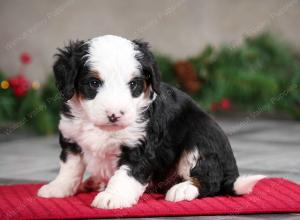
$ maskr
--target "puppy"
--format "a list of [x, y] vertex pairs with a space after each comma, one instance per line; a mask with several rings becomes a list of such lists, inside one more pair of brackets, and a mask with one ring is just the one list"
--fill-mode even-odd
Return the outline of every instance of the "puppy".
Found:
[[[96, 189], [100, 191], [91, 203], [93, 207], [109, 209], [130, 207], [136, 204], [150, 182], [165, 181], [171, 172], [181, 178], [180, 182], [173, 185], [166, 193], [166, 200], [173, 202], [223, 194], [232, 195], [242, 195], [250, 192], [257, 181], [264, 177], [259, 175], [246, 177], [240, 177], [234, 156], [227, 137], [214, 120], [198, 107], [196, 103], [185, 93], [171, 86], [160, 81], [160, 73], [152, 53], [149, 50], [148, 44], [137, 40], [131, 41], [117, 36], [107, 35], [88, 40], [72, 42], [63, 49], [59, 49], [54, 67], [56, 82], [63, 99], [59, 124], [61, 152], [60, 159], [60, 170], [56, 179], [44, 186], [37, 192], [39, 196], [48, 198], [53, 197], [65, 197], [74, 195], [81, 188]], [[86, 170], [92, 175], [86, 182], [82, 183], [83, 175]]]

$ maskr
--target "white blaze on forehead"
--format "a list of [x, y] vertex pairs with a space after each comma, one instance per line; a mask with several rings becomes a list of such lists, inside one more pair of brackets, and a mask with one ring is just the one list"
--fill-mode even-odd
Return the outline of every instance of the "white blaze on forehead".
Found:
[[98, 90], [96, 95], [93, 99], [81, 101], [81, 105], [87, 117], [93, 124], [100, 125], [106, 125], [108, 122], [107, 114], [116, 114], [118, 115], [123, 112], [121, 117], [118, 123], [124, 126], [135, 126], [141, 111], [150, 104], [148, 97], [142, 94], [138, 97], [133, 97], [130, 89], [129, 82], [135, 77], [141, 75], [141, 64], [135, 57], [142, 55], [140, 51], [135, 49], [135, 43], [126, 39], [117, 36], [109, 35], [94, 38], [87, 42], [88, 46], [88, 51], [86, 64], [91, 71], [98, 73], [102, 81], [102, 83]]
[[118, 79], [120, 77], [124, 80], [128, 80], [132, 78], [134, 74], [138, 74], [138, 68], [140, 65], [135, 56], [140, 52], [134, 49], [134, 45], [133, 42], [121, 37], [110, 35], [100, 36], [89, 41], [89, 53], [87, 63], [91, 69], [99, 72], [102, 78], [108, 78], [114, 77], [114, 79]]

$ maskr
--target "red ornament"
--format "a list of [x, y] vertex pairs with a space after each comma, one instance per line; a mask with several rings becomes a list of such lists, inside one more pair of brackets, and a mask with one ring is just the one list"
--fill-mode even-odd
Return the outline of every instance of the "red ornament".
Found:
[[29, 89], [30, 88], [29, 83], [25, 76], [21, 74], [18, 75], [13, 77], [12, 77], [9, 79], [8, 80], [11, 88], [12, 88], [14, 96], [20, 97], [25, 96]]
[[231, 106], [231, 103], [229, 99], [225, 98], [223, 98], [220, 103], [220, 108], [224, 110], [228, 110]]
[[31, 57], [29, 53], [25, 52], [20, 55], [20, 59], [23, 64], [29, 64], [31, 61]]

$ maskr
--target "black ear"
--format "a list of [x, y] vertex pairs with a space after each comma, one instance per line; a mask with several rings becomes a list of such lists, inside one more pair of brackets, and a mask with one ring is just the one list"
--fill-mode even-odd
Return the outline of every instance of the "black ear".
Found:
[[141, 64], [143, 73], [147, 75], [145, 76], [148, 78], [155, 93], [160, 94], [160, 72], [158, 68], [157, 64], [152, 53], [149, 49], [149, 46], [147, 42], [144, 42], [140, 40], [133, 40], [133, 44], [134, 43], [136, 48], [134, 48], [140, 52], [136, 57], [137, 59], [140, 63]]
[[62, 49], [58, 49], [59, 52], [55, 55], [58, 58], [54, 64], [53, 69], [58, 89], [63, 97], [64, 101], [71, 99], [75, 92], [76, 85], [76, 80], [80, 72], [83, 71], [87, 53], [88, 53], [88, 45], [83, 41], [73, 41], [75, 42], [70, 41], [68, 46], [67, 46]]

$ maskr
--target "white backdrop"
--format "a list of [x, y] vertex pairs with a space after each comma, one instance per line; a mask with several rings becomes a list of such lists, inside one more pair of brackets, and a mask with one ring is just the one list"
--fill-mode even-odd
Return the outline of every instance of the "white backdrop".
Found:
[[217, 45], [223, 42], [230, 42], [238, 46], [243, 36], [256, 34], [264, 30], [269, 29], [299, 48], [300, 44], [300, 0], [212, 0], [208, 1], [184, 0], [157, 0], [153, 1], [145, 0], [56, 0], [0, 0], [0, 28], [1, 33], [0, 44], [0, 69], [9, 74], [17, 73], [19, 64], [18, 57], [21, 52], [26, 51], [32, 55], [33, 61], [25, 73], [32, 79], [42, 80], [50, 73], [56, 46], [61, 46], [70, 39], [85, 39], [106, 34], [114, 34], [123, 36], [131, 39], [136, 38], [142, 38], [150, 42], [154, 50], [158, 51], [176, 58], [183, 58], [194, 55], [209, 43]]

